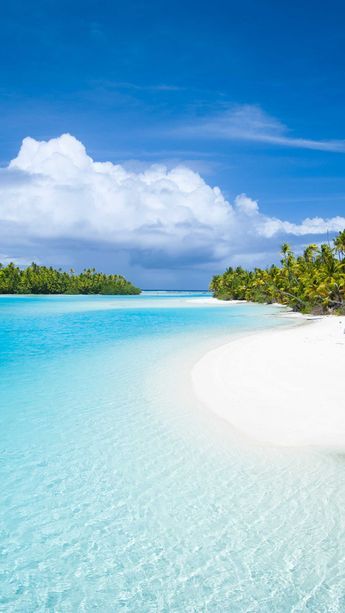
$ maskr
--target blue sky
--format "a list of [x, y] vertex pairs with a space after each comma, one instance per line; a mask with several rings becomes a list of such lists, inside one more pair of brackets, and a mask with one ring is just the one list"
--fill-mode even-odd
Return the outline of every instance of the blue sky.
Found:
[[[207, 185], [219, 187], [225, 200], [233, 205], [235, 197], [244, 193], [259, 204], [261, 215], [299, 225], [308, 217], [328, 219], [345, 215], [345, 77], [344, 7], [342, 3], [250, 1], [176, 2], [52, 1], [11, 1], [2, 5], [1, 36], [1, 131], [1, 164], [4, 170], [17, 155], [24, 137], [46, 142], [68, 132], [84, 145], [92, 160], [123, 165], [128, 172], [138, 175], [150, 164], [164, 164], [168, 171], [182, 164], [201, 176]], [[63, 251], [66, 265], [96, 265], [108, 269], [117, 265], [139, 282], [147, 286], [206, 286], [209, 277], [227, 262], [238, 261], [241, 249], [237, 242], [227, 251], [209, 256], [209, 235], [202, 255], [202, 241], [192, 248], [196, 258], [182, 250], [172, 257], [170, 248], [148, 244], [136, 251], [136, 236], [142, 226], [136, 225], [126, 245], [78, 235], [61, 229], [53, 236], [42, 231], [39, 237], [29, 232], [22, 243], [13, 226], [8, 240], [8, 225], [11, 215], [7, 212], [3, 219], [3, 258], [31, 259], [57, 264]], [[257, 240], [244, 237], [243, 264], [252, 265], [277, 258], [277, 247], [282, 238], [299, 247], [307, 241], [321, 241], [326, 234], [287, 233], [286, 227], [271, 237], [266, 229]], [[169, 224], [170, 239], [174, 242], [174, 227]], [[205, 217], [197, 214], [199, 224], [205, 225]], [[18, 166], [20, 175], [31, 171]], [[189, 216], [192, 231], [194, 211]], [[214, 240], [225, 241], [216, 232]], [[19, 229], [22, 219], [15, 218]]]

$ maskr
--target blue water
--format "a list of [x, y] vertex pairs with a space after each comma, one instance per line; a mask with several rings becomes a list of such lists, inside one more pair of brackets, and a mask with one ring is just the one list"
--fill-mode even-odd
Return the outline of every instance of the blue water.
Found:
[[285, 612], [295, 611], [336, 612], [345, 611], [345, 457], [311, 450], [280, 449], [250, 445], [236, 436], [230, 427], [199, 405], [192, 392], [189, 373], [192, 366], [204, 352], [238, 334], [287, 323], [277, 308], [251, 305], [208, 305], [201, 294], [172, 293], [129, 297], [0, 297], [1, 505], [0, 610], [8, 612], [54, 611], [205, 612]]

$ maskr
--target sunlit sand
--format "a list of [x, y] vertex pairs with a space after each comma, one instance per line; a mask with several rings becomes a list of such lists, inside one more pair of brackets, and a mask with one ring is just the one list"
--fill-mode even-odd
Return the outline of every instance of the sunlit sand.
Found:
[[200, 400], [219, 416], [252, 440], [264, 443], [293, 446], [304, 445], [345, 448], [345, 317], [325, 317], [308, 321], [294, 328], [266, 331], [236, 340], [206, 354], [195, 366], [192, 372], [194, 388]]

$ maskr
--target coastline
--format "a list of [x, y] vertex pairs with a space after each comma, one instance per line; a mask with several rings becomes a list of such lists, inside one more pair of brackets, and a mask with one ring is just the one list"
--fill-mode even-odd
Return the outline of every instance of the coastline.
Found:
[[345, 317], [329, 316], [317, 317], [283, 313], [280, 316], [303, 319], [302, 325], [281, 329], [271, 329], [235, 339], [205, 354], [194, 366], [191, 373], [194, 390], [200, 402], [219, 417], [230, 423], [233, 428], [255, 443], [286, 446], [312, 446], [341, 449], [345, 448], [345, 387], [344, 379], [345, 365]]

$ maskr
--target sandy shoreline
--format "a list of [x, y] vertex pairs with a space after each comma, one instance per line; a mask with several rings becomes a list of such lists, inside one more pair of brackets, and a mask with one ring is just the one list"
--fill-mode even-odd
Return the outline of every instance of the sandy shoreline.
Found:
[[235, 340], [207, 353], [192, 369], [192, 378], [194, 389], [201, 402], [243, 434], [256, 442], [287, 446], [310, 445], [345, 449], [345, 317], [328, 316], [311, 320], [306, 319], [303, 325], [285, 329], [273, 329]]

